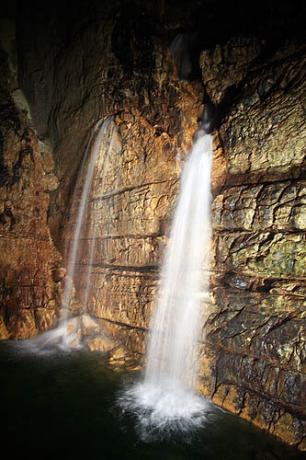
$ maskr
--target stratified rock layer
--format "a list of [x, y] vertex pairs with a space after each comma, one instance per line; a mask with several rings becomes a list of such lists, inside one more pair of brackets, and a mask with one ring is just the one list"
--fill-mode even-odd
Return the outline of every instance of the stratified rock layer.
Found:
[[27, 339], [54, 326], [58, 308], [58, 285], [54, 282], [52, 272], [59, 263], [61, 259], [52, 242], [47, 221], [49, 198], [48, 192], [57, 188], [58, 182], [51, 170], [52, 156], [38, 139], [25, 115], [19, 112], [9, 94], [2, 90], [0, 106], [0, 241], [0, 338], [4, 339], [8, 338]]
[[[259, 48], [254, 41], [240, 39], [202, 54], [203, 81], [211, 98], [224, 110], [227, 102], [229, 111], [224, 112], [217, 142], [220, 146], [217, 161], [222, 163], [223, 173], [218, 172], [214, 183], [215, 193], [212, 209], [214, 232], [214, 252], [213, 301], [207, 321], [205, 335], [204, 368], [210, 377], [203, 380], [203, 390], [218, 404], [270, 431], [290, 443], [302, 446], [305, 435], [305, 356], [305, 296], [306, 288], [305, 269], [306, 255], [305, 232], [306, 223], [305, 154], [305, 121], [302, 104], [305, 99], [305, 49], [287, 46], [285, 50], [280, 50], [264, 61], [258, 59]], [[238, 66], [234, 66], [233, 57], [241, 54], [244, 58]]]
[[[71, 236], [80, 190], [75, 191], [76, 200], [68, 211], [76, 179], [91, 131], [98, 120], [112, 116], [119, 135], [109, 160], [101, 150], [96, 166], [93, 189], [88, 206], [91, 231], [83, 241], [82, 257], [77, 267], [76, 288], [81, 298], [88, 268], [90, 240], [94, 237], [94, 258], [90, 267], [91, 290], [86, 308], [106, 335], [140, 357], [144, 354], [144, 342], [156, 294], [159, 268], [178, 188], [182, 160], [190, 147], [203, 94], [203, 86], [198, 82], [178, 82], [169, 51], [170, 36], [180, 22], [175, 13], [168, 23], [166, 6], [155, 14], [156, 5], [120, 7], [119, 2], [111, 2], [87, 13], [69, 28], [57, 23], [51, 15], [23, 8], [19, 48], [23, 71], [20, 80], [31, 105], [34, 121], [40, 135], [49, 136], [55, 152], [55, 166], [60, 185], [52, 197], [49, 212], [49, 224], [55, 241], [64, 253]], [[205, 325], [201, 350], [200, 389], [215, 402], [266, 429], [290, 443], [303, 448], [305, 437], [305, 413], [303, 393], [305, 386], [305, 334], [303, 314], [305, 294], [305, 211], [302, 207], [305, 203], [305, 123], [302, 104], [305, 99], [304, 49], [293, 43], [279, 50], [253, 38], [233, 39], [203, 52], [200, 61], [205, 92], [217, 106], [219, 125], [214, 141], [215, 148], [212, 185], [214, 196], [212, 217], [214, 232], [211, 300], [205, 311]], [[53, 257], [47, 250], [38, 261], [49, 278], [48, 263]], [[24, 324], [35, 309], [20, 308], [19, 324]], [[91, 341], [91, 349], [108, 347], [102, 336]], [[13, 225], [9, 208], [4, 214], [8, 233]], [[30, 247], [23, 248], [23, 260], [27, 260]], [[0, 330], [5, 332], [6, 322], [0, 321]], [[52, 190], [54, 184], [50, 181], [45, 189]], [[14, 312], [15, 301], [7, 311]], [[50, 239], [44, 240], [49, 252]], [[30, 320], [28, 330], [35, 333]], [[21, 161], [32, 161], [29, 155]], [[47, 231], [43, 223], [39, 231]], [[118, 360], [123, 357], [119, 347]]]

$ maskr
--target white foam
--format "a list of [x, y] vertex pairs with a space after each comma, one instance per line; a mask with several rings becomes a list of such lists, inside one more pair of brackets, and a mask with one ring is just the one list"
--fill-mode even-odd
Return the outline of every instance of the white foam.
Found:
[[144, 383], [131, 387], [120, 399], [120, 406], [137, 414], [141, 426], [152, 426], [160, 430], [180, 429], [185, 430], [200, 424], [205, 420], [206, 401], [195, 393], [197, 370], [198, 343], [203, 318], [201, 310], [208, 298], [208, 276], [211, 229], [210, 208], [211, 199], [210, 182], [212, 155], [212, 136], [204, 134], [198, 137], [183, 170], [181, 185], [167, 249], [161, 275], [161, 281], [156, 308], [151, 321], [151, 330], [148, 344], [147, 361]]

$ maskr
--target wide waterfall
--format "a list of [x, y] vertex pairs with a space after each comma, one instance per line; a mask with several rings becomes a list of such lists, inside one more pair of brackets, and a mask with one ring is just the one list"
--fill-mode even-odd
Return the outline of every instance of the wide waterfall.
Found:
[[205, 417], [205, 400], [198, 396], [195, 391], [197, 370], [198, 342], [203, 322], [202, 308], [208, 296], [208, 277], [211, 228], [210, 210], [211, 196], [210, 183], [212, 156], [212, 137], [200, 131], [184, 167], [181, 180], [181, 185], [169, 240], [161, 274], [161, 280], [156, 309], [152, 316], [147, 354], [147, 361], [144, 381], [130, 389], [121, 397], [120, 403], [123, 408], [134, 409], [139, 418], [139, 422], [147, 429], [151, 427], [165, 430], [177, 427], [184, 429], [202, 422]]

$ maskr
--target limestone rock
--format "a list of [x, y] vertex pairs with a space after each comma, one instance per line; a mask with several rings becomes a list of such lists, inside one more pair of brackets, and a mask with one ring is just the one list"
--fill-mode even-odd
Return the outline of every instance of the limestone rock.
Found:
[[90, 336], [100, 332], [100, 328], [98, 323], [92, 318], [87, 314], [83, 314], [81, 317], [81, 323], [82, 335], [85, 336]]
[[67, 344], [70, 349], [78, 349], [82, 347], [82, 337], [81, 330], [79, 329], [74, 333], [70, 334], [68, 338]]
[[10, 338], [10, 334], [2, 317], [1, 315], [0, 318], [0, 340], [5, 340]]
[[52, 269], [60, 262], [60, 256], [53, 244], [47, 223], [47, 217], [49, 198], [42, 185], [44, 175], [38, 140], [33, 130], [29, 125], [28, 117], [19, 112], [10, 95], [2, 88], [2, 97], [5, 101], [0, 108], [0, 243], [0, 277], [1, 281], [0, 296], [0, 309], [3, 314], [1, 330], [1, 336], [22, 339], [33, 337], [37, 332], [44, 331], [53, 326], [58, 307], [56, 303], [57, 288], [52, 278]]
[[103, 353], [107, 353], [114, 349], [116, 345], [113, 341], [102, 335], [99, 335], [92, 338], [87, 339], [85, 342], [90, 351], [98, 351]]
[[43, 177], [41, 181], [42, 187], [45, 192], [50, 192], [54, 191], [58, 188], [59, 184], [57, 177], [53, 174], [48, 174], [44, 176]]
[[11, 337], [14, 337], [16, 339], [27, 339], [35, 336], [37, 333], [34, 314], [33, 310], [29, 309], [21, 309], [14, 314], [11, 313], [7, 324], [7, 328], [11, 333]]
[[[251, 41], [243, 43], [249, 49], [241, 50], [246, 59], [241, 60], [242, 68], [233, 69], [231, 41], [218, 48], [218, 53], [203, 55], [203, 77], [209, 93], [219, 104], [223, 117], [216, 145], [219, 150], [216, 166], [223, 163], [222, 173], [217, 173], [212, 215], [214, 229], [212, 286], [214, 302], [208, 313], [203, 340], [205, 344], [200, 371], [209, 378], [201, 377], [202, 392], [211, 396], [214, 402], [278, 436], [290, 444], [302, 446], [305, 435], [305, 413], [303, 390], [305, 383], [305, 288], [306, 284], [305, 273], [306, 250], [305, 235], [305, 181], [303, 177], [305, 165], [305, 122], [300, 102], [305, 96], [305, 49], [296, 49], [290, 53], [282, 49], [265, 61], [261, 60]], [[229, 97], [228, 90], [232, 86], [233, 98]], [[228, 80], [221, 76], [228, 71]]]
[[53, 278], [55, 282], [59, 282], [63, 280], [65, 278], [66, 274], [66, 268], [64, 267], [59, 267], [53, 271]]
[[108, 360], [109, 365], [116, 370], [120, 371], [122, 370], [131, 372], [132, 371], [139, 371], [140, 369], [139, 361], [139, 357], [131, 352], [127, 352], [127, 349], [122, 347], [118, 347], [111, 351]]
[[[114, 18], [113, 6], [98, 10], [93, 28], [91, 15], [65, 31], [64, 47], [53, 26], [54, 21], [33, 14], [20, 5], [22, 15], [19, 46], [23, 65], [20, 80], [30, 103], [34, 124], [41, 138], [48, 136], [52, 146], [40, 144], [34, 131], [28, 131], [28, 121], [21, 123], [11, 102], [4, 106], [5, 124], [1, 123], [5, 140], [3, 170], [0, 177], [0, 264], [2, 271], [1, 303], [6, 330], [14, 337], [27, 337], [50, 325], [65, 282], [70, 282], [62, 273], [52, 279], [53, 270], [62, 265], [50, 239], [47, 217], [53, 239], [67, 260], [66, 249], [70, 240], [82, 187], [77, 187], [72, 204], [70, 198], [92, 129], [98, 120], [112, 116], [112, 125], [117, 131], [108, 155], [104, 146], [99, 153], [88, 208], [87, 228], [76, 269], [74, 297], [69, 308], [77, 314], [85, 308], [95, 322], [86, 322], [86, 332], [96, 334], [96, 323], [117, 347], [110, 362], [123, 365], [135, 358], [142, 363], [148, 326], [158, 287], [158, 270], [167, 241], [183, 161], [191, 144], [205, 92], [217, 106], [219, 129], [214, 135], [213, 190], [212, 298], [206, 300], [205, 324], [200, 353], [200, 387], [202, 392], [218, 404], [293, 444], [301, 447], [305, 439], [303, 396], [305, 377], [305, 183], [305, 120], [303, 104], [305, 97], [305, 48], [296, 42], [277, 48], [278, 40], [266, 44], [253, 37], [229, 38], [216, 27], [223, 40], [202, 52], [200, 62], [204, 87], [199, 81], [178, 81], [166, 40], [183, 23], [190, 28], [189, 13], [199, 2], [180, 7], [172, 16], [166, 7], [154, 15], [156, 6], [122, 9], [117, 1], [118, 13]], [[81, 304], [89, 268], [90, 282], [87, 306]], [[92, 336], [92, 349], [107, 347], [101, 338]], [[80, 337], [78, 328], [72, 330], [73, 342], [77, 347]], [[91, 240], [95, 244], [92, 265], [88, 267]], [[44, 41], [33, 30], [32, 22], [44, 35]]]
[[[257, 69], [249, 70], [232, 101], [226, 101], [220, 108], [223, 113], [223, 120], [219, 132], [221, 144], [224, 148], [225, 168], [226, 176], [224, 180], [228, 185], [239, 184], [254, 184], [263, 182], [302, 178], [305, 171], [305, 120], [300, 102], [305, 96], [305, 49], [297, 49], [288, 56], [285, 51], [280, 50], [278, 55]], [[263, 87], [267, 81], [271, 81], [270, 87]], [[224, 63], [225, 69], [228, 64]]]
[[218, 105], [225, 96], [226, 91], [230, 90], [238, 85], [246, 76], [249, 68], [256, 59], [260, 53], [261, 49], [260, 43], [254, 38], [245, 38], [240, 37], [231, 39], [224, 47], [218, 44], [213, 50], [203, 51], [200, 58], [200, 65], [202, 69], [202, 78], [206, 89], [213, 102]]
[[51, 327], [55, 327], [57, 321], [57, 317], [55, 308], [36, 308], [35, 311], [35, 319], [38, 331], [42, 332], [48, 330], [53, 328]]
[[67, 320], [66, 326], [67, 334], [70, 335], [78, 334], [81, 328], [81, 320], [79, 317], [75, 317]]

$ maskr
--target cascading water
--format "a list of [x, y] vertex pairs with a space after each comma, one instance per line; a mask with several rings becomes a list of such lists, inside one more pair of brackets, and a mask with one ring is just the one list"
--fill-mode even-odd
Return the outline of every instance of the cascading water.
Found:
[[[72, 199], [72, 207], [76, 209], [76, 216], [70, 242], [67, 251], [67, 270], [66, 279], [62, 301], [59, 324], [57, 328], [40, 335], [32, 341], [33, 345], [40, 348], [44, 348], [50, 345], [59, 345], [65, 349], [69, 349], [73, 345], [74, 348], [79, 345], [78, 331], [80, 331], [77, 317], [69, 321], [69, 303], [74, 291], [76, 268], [80, 262], [84, 240], [88, 240], [86, 259], [86, 265], [80, 280], [85, 280], [84, 287], [80, 297], [81, 304], [85, 310], [91, 285], [90, 281], [91, 267], [93, 260], [95, 236], [95, 226], [90, 215], [88, 213], [88, 207], [97, 160], [103, 148], [103, 159], [102, 170], [112, 148], [115, 129], [112, 117], [108, 117], [107, 119], [98, 121], [93, 129], [80, 167], [79, 174]], [[78, 194], [81, 189], [80, 199], [78, 203]]]
[[75, 274], [76, 264], [80, 248], [80, 241], [84, 227], [87, 207], [94, 171], [95, 164], [102, 140], [109, 120], [104, 121], [98, 121], [93, 130], [81, 165], [80, 172], [75, 189], [78, 191], [86, 165], [87, 167], [84, 184], [82, 190], [81, 197], [77, 212], [76, 221], [68, 253], [67, 268], [67, 274], [62, 303], [60, 322], [60, 326], [63, 330], [62, 341], [62, 345], [69, 348], [69, 343], [71, 340], [68, 327], [66, 325], [68, 317], [69, 308], [69, 302], [72, 294], [73, 282]]
[[171, 231], [169, 244], [166, 253], [161, 276], [161, 282], [156, 309], [151, 322], [151, 332], [148, 344], [147, 361], [144, 381], [128, 390], [120, 399], [120, 405], [125, 409], [135, 411], [143, 428], [157, 428], [163, 430], [186, 429], [202, 423], [205, 416], [206, 401], [195, 394], [197, 367], [197, 344], [201, 328], [201, 308], [208, 294], [209, 251], [211, 230], [210, 219], [210, 204], [211, 200], [210, 179], [212, 156], [212, 137], [200, 130], [184, 168], [181, 181], [181, 186]]

